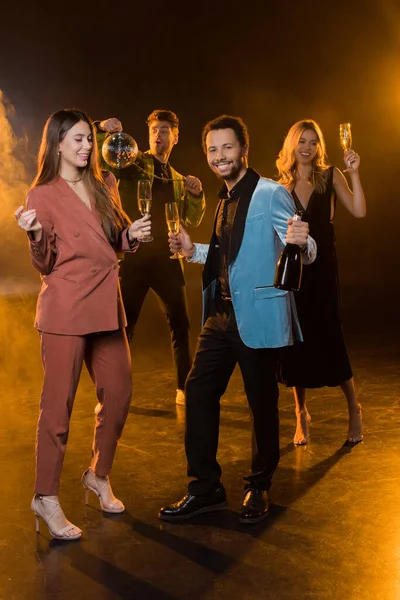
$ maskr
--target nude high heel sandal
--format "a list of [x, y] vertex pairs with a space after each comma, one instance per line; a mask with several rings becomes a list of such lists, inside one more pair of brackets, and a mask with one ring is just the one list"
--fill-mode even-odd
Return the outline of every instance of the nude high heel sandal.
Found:
[[[31, 504], [31, 508], [36, 517], [36, 531], [39, 532], [39, 518], [41, 518], [47, 526], [50, 534], [54, 539], [68, 541], [79, 539], [81, 537], [82, 531], [66, 519], [60, 505], [56, 496], [47, 496], [35, 495], [32, 500]], [[59, 530], [54, 529], [54, 521], [57, 516], [65, 519], [67, 525]]]
[[122, 513], [125, 509], [123, 503], [114, 496], [108, 477], [101, 478], [94, 474], [91, 469], [87, 469], [82, 476], [82, 484], [85, 489], [85, 503], [88, 504], [89, 490], [93, 492], [98, 497], [102, 511], [108, 513]]

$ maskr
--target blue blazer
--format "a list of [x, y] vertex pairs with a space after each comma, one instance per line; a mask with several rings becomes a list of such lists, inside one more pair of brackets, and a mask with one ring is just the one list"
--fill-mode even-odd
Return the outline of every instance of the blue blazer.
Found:
[[[229, 282], [239, 333], [245, 345], [251, 348], [274, 348], [292, 345], [295, 340], [303, 341], [296, 310], [293, 293], [274, 288], [273, 284], [277, 261], [284, 246], [287, 229], [287, 220], [292, 217], [296, 209], [293, 199], [284, 187], [273, 181], [260, 177], [249, 204], [243, 210], [247, 210], [246, 214], [240, 214], [240, 201], [232, 228], [241, 242], [236, 255], [229, 265]], [[215, 254], [218, 248], [214, 222], [214, 232], [209, 245], [196, 244], [196, 250], [190, 262], [206, 262], [203, 274], [203, 324], [211, 312], [217, 283]], [[314, 261], [316, 254], [316, 245], [313, 239], [309, 237], [307, 251], [303, 256], [305, 264]], [[240, 236], [240, 229], [244, 230]]]

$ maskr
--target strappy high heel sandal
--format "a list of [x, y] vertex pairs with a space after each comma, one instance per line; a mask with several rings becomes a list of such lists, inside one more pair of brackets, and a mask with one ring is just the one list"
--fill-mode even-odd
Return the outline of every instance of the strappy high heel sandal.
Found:
[[[47, 527], [52, 537], [57, 540], [70, 541], [78, 539], [81, 537], [82, 531], [66, 519], [56, 496], [47, 496], [35, 495], [32, 500], [31, 504], [31, 508], [36, 517], [36, 531], [39, 532], [39, 517], [43, 520]], [[56, 516], [61, 517], [61, 514], [65, 519], [67, 525], [60, 530], [56, 530], [52, 524]]]
[[307, 408], [296, 412], [297, 420], [300, 415], [300, 419], [301, 433], [298, 432], [298, 422], [297, 424], [296, 431], [294, 436], [293, 441], [295, 445], [306, 445], [308, 442], [309, 433], [308, 435], [308, 426], [311, 421], [311, 417], [308, 412]]
[[102, 478], [99, 477], [94, 474], [91, 469], [87, 469], [82, 476], [82, 484], [85, 489], [85, 503], [87, 506], [88, 502], [89, 490], [93, 492], [98, 497], [102, 511], [108, 513], [122, 513], [125, 509], [123, 503], [114, 496], [108, 477]]

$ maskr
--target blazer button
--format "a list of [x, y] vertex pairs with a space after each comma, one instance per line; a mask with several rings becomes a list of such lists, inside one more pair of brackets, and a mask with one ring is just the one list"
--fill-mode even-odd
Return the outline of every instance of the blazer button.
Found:
[[80, 236], [80, 232], [79, 231], [75, 231], [74, 233], [74, 237], [77, 238], [81, 237]]
[[97, 269], [96, 267], [92, 267], [90, 270], [91, 270], [91, 273], [96, 274], [98, 270]]
[[113, 266], [113, 270], [116, 270], [117, 269], [117, 265], [114, 264]]

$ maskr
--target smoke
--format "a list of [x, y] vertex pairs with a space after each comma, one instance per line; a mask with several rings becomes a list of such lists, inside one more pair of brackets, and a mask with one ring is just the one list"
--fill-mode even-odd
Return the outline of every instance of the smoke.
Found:
[[[35, 301], [40, 282], [39, 276], [30, 263], [26, 233], [18, 227], [13, 213], [20, 205], [24, 204], [28, 187], [28, 181], [26, 169], [21, 159], [26, 151], [26, 140], [17, 138], [13, 131], [9, 118], [13, 116], [13, 107], [9, 104], [0, 89], [0, 343], [0, 377], [15, 384], [25, 382], [32, 371], [37, 371], [39, 355], [37, 334], [33, 328]], [[27, 164], [29, 157], [25, 154]]]
[[13, 131], [8, 117], [13, 114], [14, 108], [7, 103], [0, 90], [0, 233], [0, 295], [20, 293], [32, 289], [32, 282], [37, 281], [33, 274], [28, 255], [26, 235], [18, 228], [13, 213], [20, 205], [24, 204], [28, 187], [27, 173], [24, 164], [18, 156], [22, 155], [26, 145], [26, 139], [18, 139]]

